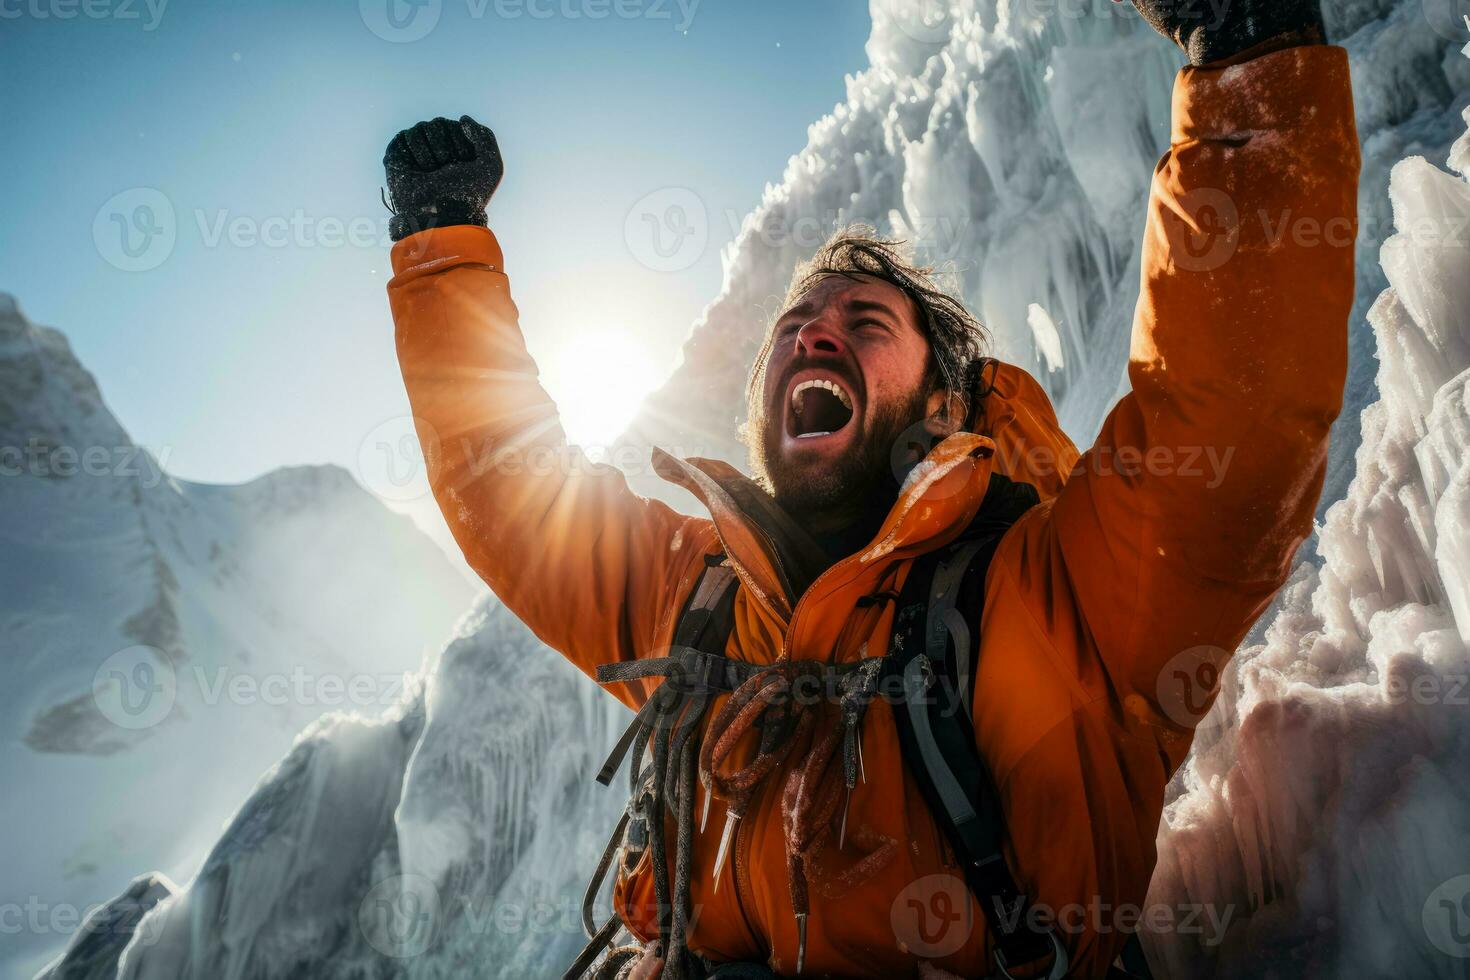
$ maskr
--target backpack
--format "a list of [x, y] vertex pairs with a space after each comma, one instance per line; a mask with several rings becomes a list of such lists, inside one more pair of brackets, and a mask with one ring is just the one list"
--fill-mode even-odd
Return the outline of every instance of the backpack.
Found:
[[[990, 772], [975, 746], [972, 694], [986, 575], [999, 541], [1018, 518], [1040, 500], [1035, 488], [994, 473], [981, 511], [956, 541], [916, 559], [897, 600], [893, 631], [880, 673], [905, 696], [892, 706], [904, 762], [953, 852], [995, 938], [994, 958], [999, 977], [1009, 980], [1011, 967], [1051, 962], [1044, 980], [1065, 978], [1069, 967], [1067, 951], [1053, 930], [1033, 931], [1028, 901], [1003, 859], [1004, 819]], [[647, 846], [655, 847], [655, 864], [668, 865], [661, 834], [650, 834], [650, 813], [660, 813], [672, 792], [658, 793], [660, 760], [656, 736], [660, 721], [688, 708], [691, 696], [701, 699], [692, 715], [682, 715], [662, 754], [666, 763], [680, 735], [686, 740], [697, 726], [710, 693], [732, 691], [763, 667], [725, 658], [738, 580], [722, 554], [711, 556], [676, 625], [672, 656], [599, 667], [599, 684], [656, 676], [666, 678], [619, 741], [597, 777], [606, 786], [631, 748], [636, 748], [630, 779], [633, 797], [612, 836], [584, 896], [582, 919], [589, 942], [563, 979], [582, 977], [610, 944], [623, 924], [616, 914], [598, 928], [591, 912], [611, 865], [620, 853], [630, 870]], [[1148, 980], [1150, 973], [1136, 932], [1108, 974], [1109, 980]], [[636, 947], [622, 947], [609, 954], [595, 976], [612, 977], [642, 952]], [[681, 939], [676, 915], [662, 916], [659, 935]], [[643, 773], [637, 763], [654, 736], [655, 766]]]

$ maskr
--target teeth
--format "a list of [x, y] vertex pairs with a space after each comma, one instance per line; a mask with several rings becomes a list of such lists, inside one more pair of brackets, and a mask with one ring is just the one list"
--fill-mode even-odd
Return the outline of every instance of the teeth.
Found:
[[825, 436], [832, 434], [830, 431], [814, 431], [816, 432], [803, 433], [796, 436], [797, 439], [807, 439]]
[[798, 406], [798, 400], [801, 393], [811, 388], [820, 388], [831, 391], [848, 410], [852, 410], [853, 406], [850, 396], [840, 385], [833, 381], [822, 379], [813, 379], [801, 383], [792, 390], [792, 403], [794, 407]]

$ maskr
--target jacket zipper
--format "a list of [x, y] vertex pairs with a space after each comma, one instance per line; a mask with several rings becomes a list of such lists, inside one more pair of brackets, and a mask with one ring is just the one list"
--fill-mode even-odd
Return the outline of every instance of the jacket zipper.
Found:
[[[759, 787], [751, 798], [746, 816], [737, 823], [732, 872], [736, 903], [748, 932], [759, 940], [761, 934], [752, 927], [748, 909], [752, 907], [750, 893], [752, 889], [748, 877], [748, 863], [750, 842], [748, 825], [754, 821], [750, 817], [759, 811], [759, 799], [765, 787]], [[808, 587], [801, 597], [785, 596], [793, 608], [783, 638], [780, 659], [789, 659], [801, 612], [808, 606], [819, 601], [816, 597], [819, 586], [843, 572], [849, 571], [854, 563], [860, 564], [861, 552], [847, 558], [823, 572]], [[779, 552], [767, 533], [757, 525], [756, 529], [766, 541], [784, 588], [790, 584], [781, 562]], [[737, 573], [747, 572], [726, 547], [726, 553]], [[896, 531], [896, 527], [877, 547], [889, 545]], [[765, 951], [769, 958], [773, 944], [770, 936], [766, 936]], [[894, 550], [889, 546], [881, 557], [888, 555]], [[773, 613], [768, 604], [762, 603]]]

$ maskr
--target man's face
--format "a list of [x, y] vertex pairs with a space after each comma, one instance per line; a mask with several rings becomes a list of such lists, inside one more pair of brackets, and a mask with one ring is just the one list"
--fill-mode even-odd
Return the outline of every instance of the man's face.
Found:
[[856, 508], [870, 492], [894, 479], [891, 460], [894, 443], [910, 425], [924, 418], [930, 394], [930, 350], [919, 326], [917, 307], [903, 291], [881, 279], [832, 276], [820, 282], [777, 319], [761, 392], [761, 417], [752, 420], [752, 462], [787, 511], [816, 520], [826, 511]]

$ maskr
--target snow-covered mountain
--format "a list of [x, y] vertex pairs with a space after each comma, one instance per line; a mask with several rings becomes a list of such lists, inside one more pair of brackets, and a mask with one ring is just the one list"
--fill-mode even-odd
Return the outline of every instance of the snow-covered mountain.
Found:
[[429, 667], [427, 684], [383, 719], [338, 715], [316, 722], [261, 784], [220, 838], [195, 880], [137, 924], [141, 909], [165, 893], [157, 888], [141, 903], [136, 895], [157, 884], [145, 878], [100, 916], [97, 930], [84, 930], [51, 977], [375, 977], [556, 976], [580, 949], [580, 896], [586, 873], [601, 851], [623, 801], [590, 778], [629, 714], [546, 648], [492, 597], [486, 597], [462, 623], [459, 635]]
[[11, 297], [0, 295], [0, 649], [8, 680], [0, 689], [0, 819], [8, 831], [0, 903], [22, 909], [28, 925], [5, 941], [0, 974], [63, 945], [79, 911], [115, 895], [141, 867], [185, 879], [262, 772], [281, 757], [302, 727], [326, 712], [346, 707], [374, 715], [401, 700], [404, 684], [470, 606], [475, 590], [411, 521], [388, 511], [339, 467], [302, 467], [275, 471], [243, 486], [209, 486], [173, 479], [155, 454], [134, 444], [59, 331], [30, 324]]
[[[1364, 157], [1358, 273], [1348, 404], [1338, 427], [1324, 508], [1340, 500], [1257, 645], [1243, 650], [1173, 792], [1152, 899], [1229, 908], [1231, 928], [1219, 946], [1180, 931], [1151, 940], [1151, 956], [1177, 976], [1462, 976], [1470, 933], [1453, 916], [1470, 905], [1467, 781], [1453, 766], [1465, 746], [1467, 598], [1465, 369], [1470, 369], [1470, 294], [1464, 293], [1470, 186], [1436, 169], [1461, 133], [1470, 72], [1453, 4], [1416, 0], [1325, 0], [1330, 31], [1351, 55]], [[848, 99], [821, 120], [726, 255], [726, 283], [690, 336], [682, 368], [642, 415], [631, 437], [742, 460], [736, 435], [748, 362], [793, 266], [834, 226], [860, 220], [913, 239], [932, 260], [952, 261], [960, 288], [994, 333], [996, 351], [1037, 371], [1078, 442], [1088, 442], [1123, 382], [1147, 178], [1167, 136], [1170, 79], [1181, 58], [1120, 3], [1014, 5], [986, 0], [872, 0], [871, 68], [848, 79]], [[592, 767], [626, 713], [541, 648], [490, 599], [431, 668], [424, 689], [383, 720], [336, 717], [318, 722], [262, 784], [220, 839], [197, 880], [168, 898], [156, 880], [142, 877], [66, 959], [55, 976], [421, 977], [553, 975], [577, 942], [576, 900], [620, 800], [591, 783]], [[1454, 234], [1429, 241], [1410, 229], [1426, 216]], [[1379, 257], [1396, 218], [1405, 234]]]

